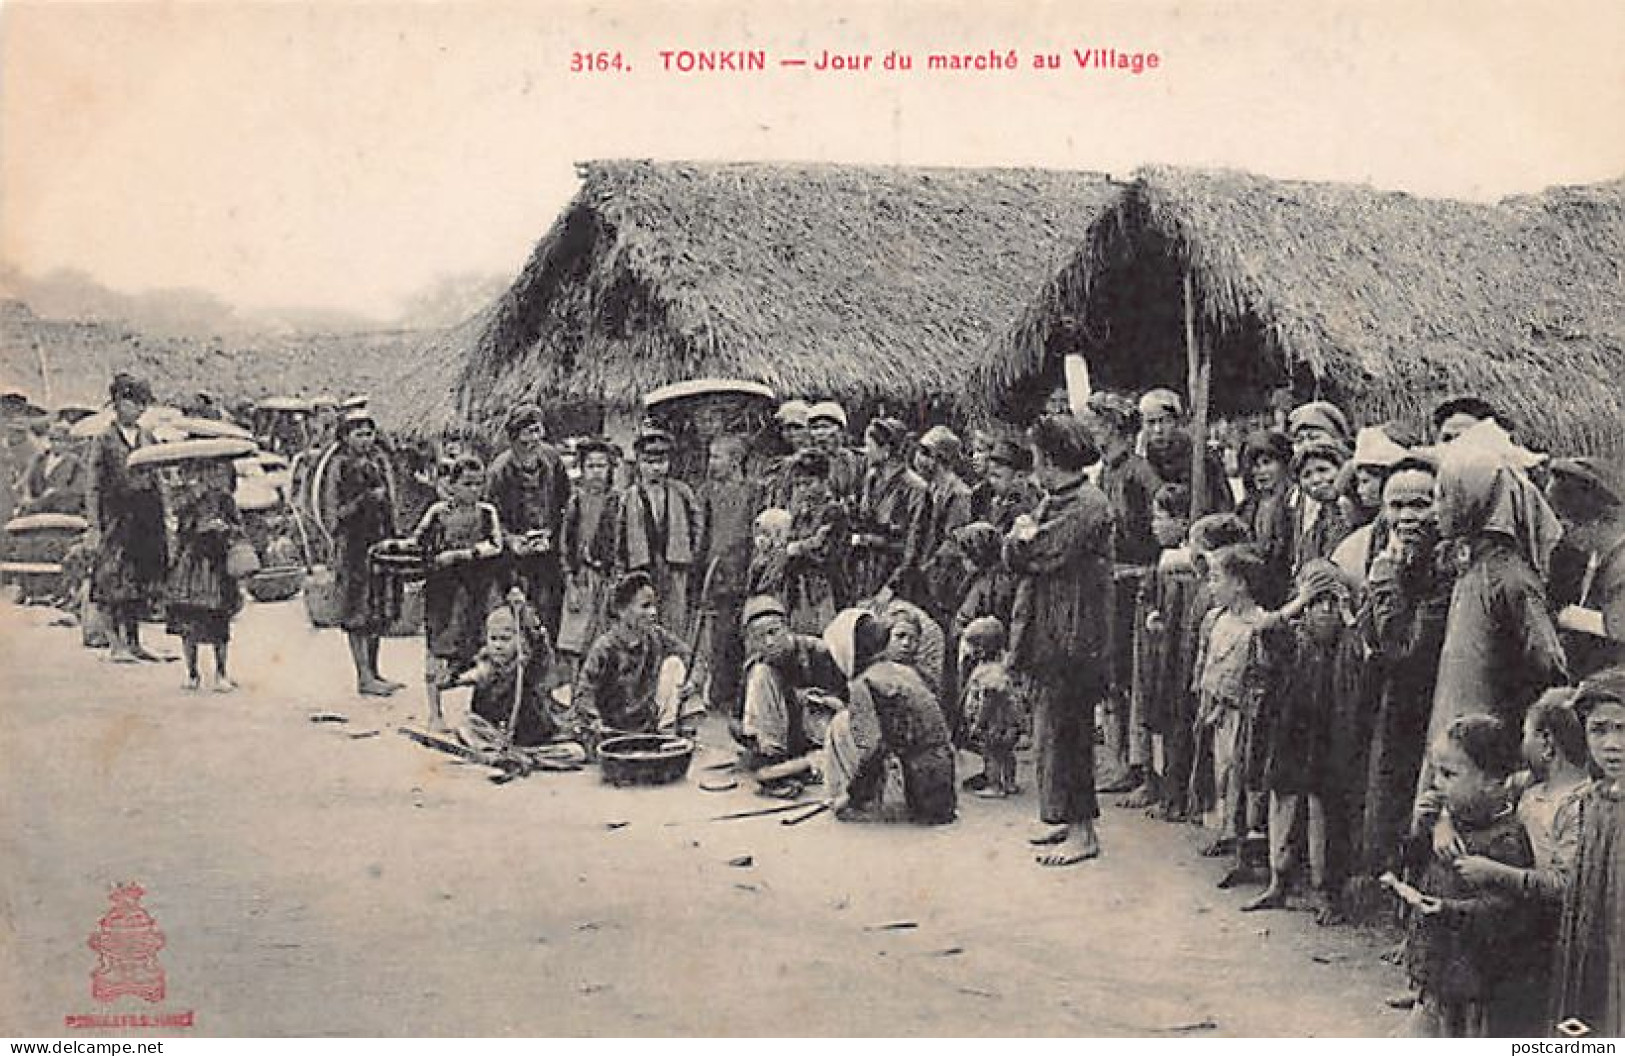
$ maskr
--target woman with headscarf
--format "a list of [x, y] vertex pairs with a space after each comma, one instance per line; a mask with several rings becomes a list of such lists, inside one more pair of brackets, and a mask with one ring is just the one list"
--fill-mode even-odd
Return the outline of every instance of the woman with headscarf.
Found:
[[1347, 417], [1340, 408], [1328, 401], [1314, 401], [1298, 406], [1289, 413], [1287, 420], [1287, 432], [1295, 451], [1314, 443], [1335, 443], [1347, 448], [1354, 443], [1354, 435]]
[[859, 499], [857, 521], [853, 528], [854, 572], [853, 597], [869, 598], [889, 589], [892, 593], [915, 598], [925, 597], [921, 567], [929, 553], [924, 546], [930, 511], [930, 495], [927, 483], [905, 463], [909, 436], [901, 421], [884, 417], [871, 422], [865, 433], [864, 451], [868, 467]]
[[905, 797], [910, 819], [923, 825], [953, 822], [956, 812], [955, 755], [939, 703], [915, 669], [885, 658], [890, 630], [866, 610], [848, 609], [837, 615], [825, 631], [824, 642], [847, 679], [847, 706], [832, 719], [826, 740], [824, 774], [838, 817], [844, 820], [868, 817], [881, 805], [888, 759], [894, 755], [901, 765]]
[[152, 433], [138, 423], [153, 398], [148, 382], [124, 373], [114, 377], [110, 390], [114, 419], [94, 441], [90, 450], [87, 506], [93, 539], [97, 539], [97, 557], [91, 585], [91, 599], [106, 609], [112, 626], [111, 662], [156, 661], [160, 658], [143, 648], [139, 636], [140, 619], [162, 589], [168, 566], [164, 501], [157, 473], [149, 468], [129, 468], [129, 457], [137, 450], [157, 442]]
[[1292, 559], [1291, 573], [1294, 577], [1310, 562], [1329, 558], [1351, 530], [1338, 500], [1338, 478], [1349, 457], [1348, 448], [1339, 442], [1317, 439], [1296, 447], [1292, 465], [1293, 476], [1297, 489], [1293, 520]]
[[1547, 605], [1544, 584], [1552, 553], [1561, 534], [1561, 525], [1539, 490], [1517, 466], [1513, 452], [1461, 438], [1443, 448], [1437, 482], [1439, 535], [1452, 545], [1459, 573], [1452, 593], [1427, 739], [1430, 745], [1460, 715], [1493, 712], [1509, 730], [1520, 729], [1525, 710], [1546, 688], [1566, 682], [1565, 658]]
[[378, 427], [366, 409], [356, 409], [345, 415], [338, 426], [338, 448], [326, 472], [326, 487], [333, 501], [326, 506], [333, 511], [334, 570], [340, 606], [339, 624], [346, 630], [359, 694], [386, 697], [404, 686], [382, 677], [377, 666], [381, 636], [400, 613], [401, 593], [398, 580], [374, 572], [369, 555], [374, 544], [395, 536], [395, 511], [383, 453], [377, 448]]

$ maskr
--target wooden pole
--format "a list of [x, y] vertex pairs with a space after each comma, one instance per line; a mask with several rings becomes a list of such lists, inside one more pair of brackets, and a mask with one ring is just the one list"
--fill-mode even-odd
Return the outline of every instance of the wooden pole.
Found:
[[1187, 269], [1183, 279], [1184, 305], [1184, 327], [1188, 374], [1188, 390], [1191, 402], [1191, 512], [1192, 520], [1207, 513], [1207, 451], [1211, 362], [1209, 350], [1199, 339], [1196, 328], [1193, 274]]

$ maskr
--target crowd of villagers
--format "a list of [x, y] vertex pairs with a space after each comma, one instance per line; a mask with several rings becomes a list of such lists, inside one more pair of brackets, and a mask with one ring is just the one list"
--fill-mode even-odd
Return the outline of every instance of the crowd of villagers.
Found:
[[[847, 413], [836, 403], [785, 402], [772, 425], [780, 448], [766, 460], [740, 436], [710, 436], [706, 478], [693, 486], [671, 475], [672, 436], [646, 426], [628, 458], [603, 438], [578, 442], [570, 469], [533, 404], [511, 408], [502, 451], [488, 463], [466, 448], [441, 458], [428, 507], [401, 526], [382, 462], [379, 428], [362, 406], [336, 420], [332, 557], [359, 693], [389, 695], [403, 687], [378, 671], [378, 639], [399, 610], [401, 585], [368, 559], [385, 540], [410, 540], [423, 554], [428, 719], [444, 730], [441, 695], [455, 686], [473, 690], [456, 737], [591, 760], [603, 739], [635, 732], [692, 733], [705, 710], [721, 713], [763, 795], [795, 798], [818, 786], [840, 819], [952, 823], [961, 797], [1021, 796], [1018, 759], [1036, 755], [1035, 861], [1056, 868], [1099, 858], [1100, 794], [1164, 820], [1202, 825], [1225, 886], [1256, 885], [1243, 911], [1302, 905], [1334, 924], [1375, 905], [1401, 914], [1413, 1032], [1435, 1035], [1621, 1034], [1625, 983], [1625, 494], [1615, 465], [1526, 451], [1511, 422], [1480, 397], [1455, 398], [1436, 408], [1426, 437], [1389, 422], [1360, 427], [1331, 402], [1306, 402], [1208, 449], [1200, 494], [1192, 495], [1193, 448], [1178, 394], [1158, 388], [1136, 396], [1096, 391], [1085, 413], [1048, 413], [1021, 435], [931, 427], [916, 437], [896, 418], [873, 417], [852, 446]], [[204, 465], [180, 493], [175, 552], [165, 553], [160, 491], [125, 460], [152, 438], [136, 423], [151, 394], [144, 382], [121, 376], [110, 393], [118, 418], [83, 456], [97, 550], [91, 592], [114, 618], [116, 659], [142, 658], [137, 606], [166, 592], [185, 642], [225, 648], [238, 594], [219, 564], [234, 523], [229, 474]]]

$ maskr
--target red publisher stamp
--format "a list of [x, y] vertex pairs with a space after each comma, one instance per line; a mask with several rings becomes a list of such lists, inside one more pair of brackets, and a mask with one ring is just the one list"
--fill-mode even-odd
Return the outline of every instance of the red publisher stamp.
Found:
[[165, 974], [157, 959], [158, 952], [166, 944], [154, 918], [139, 902], [146, 891], [136, 883], [122, 883], [115, 885], [110, 895], [111, 907], [99, 920], [97, 929], [90, 937], [88, 946], [98, 954], [98, 964], [91, 974], [91, 992], [95, 1001], [106, 1004], [128, 994], [155, 1004], [164, 998], [166, 990]]

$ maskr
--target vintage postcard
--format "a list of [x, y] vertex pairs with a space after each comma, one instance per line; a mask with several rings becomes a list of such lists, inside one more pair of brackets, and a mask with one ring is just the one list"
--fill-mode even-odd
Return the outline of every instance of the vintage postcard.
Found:
[[1616, 1037], [1621, 1029], [1620, 785], [1625, 767], [1625, 7], [1616, 2], [1177, 0], [823, 2], [11, 1], [0, 12], [0, 1035], [51, 1039], [233, 1037]]

